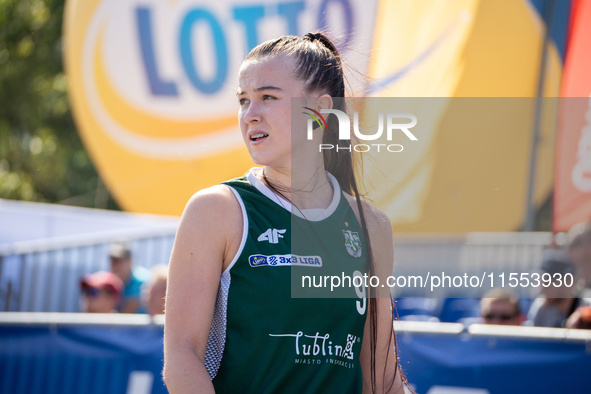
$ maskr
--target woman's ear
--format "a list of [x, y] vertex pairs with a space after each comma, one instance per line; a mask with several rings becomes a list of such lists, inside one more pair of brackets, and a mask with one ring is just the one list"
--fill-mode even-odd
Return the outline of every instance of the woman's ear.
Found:
[[317, 101], [318, 111], [320, 112], [321, 109], [332, 109], [333, 107], [333, 101], [331, 96], [327, 94], [322, 94], [324, 95], [319, 96]]

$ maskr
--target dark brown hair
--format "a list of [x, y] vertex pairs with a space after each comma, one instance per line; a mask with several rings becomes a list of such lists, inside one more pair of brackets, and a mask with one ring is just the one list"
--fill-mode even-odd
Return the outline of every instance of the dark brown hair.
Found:
[[[285, 36], [262, 43], [253, 49], [246, 57], [244, 61], [254, 61], [264, 58], [280, 55], [292, 56], [296, 63], [294, 74], [296, 79], [304, 82], [304, 93], [309, 94], [329, 94], [333, 99], [333, 108], [346, 112], [345, 97], [345, 79], [342, 59], [336, 47], [330, 39], [322, 32], [307, 33], [304, 37], [290, 36]], [[338, 181], [343, 191], [355, 197], [360, 217], [361, 224], [367, 247], [367, 257], [370, 274], [375, 272], [374, 260], [364, 212], [356, 180], [354, 156], [348, 149], [331, 149], [323, 151], [325, 170], [332, 174]], [[369, 297], [370, 315], [371, 378], [372, 392], [376, 393], [376, 385], [375, 356], [377, 345], [377, 325], [378, 317], [376, 297]], [[335, 115], [330, 115], [326, 118], [329, 131], [325, 130], [323, 137], [323, 144], [349, 148], [349, 143], [338, 139], [338, 120]], [[397, 373], [401, 373], [401, 378], [405, 385], [413, 392], [399, 366], [395, 334], [393, 335], [396, 360], [394, 380], [390, 384], [391, 389]], [[276, 192], [284, 197], [279, 188], [271, 184], [265, 176], [265, 182]]]

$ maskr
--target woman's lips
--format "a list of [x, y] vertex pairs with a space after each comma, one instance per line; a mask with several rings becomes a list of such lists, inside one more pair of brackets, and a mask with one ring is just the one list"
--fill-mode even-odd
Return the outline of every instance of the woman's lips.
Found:
[[249, 141], [250, 139], [252, 145], [256, 145], [259, 144], [265, 140], [268, 136], [268, 134], [264, 132], [260, 131], [257, 131], [249, 133]]

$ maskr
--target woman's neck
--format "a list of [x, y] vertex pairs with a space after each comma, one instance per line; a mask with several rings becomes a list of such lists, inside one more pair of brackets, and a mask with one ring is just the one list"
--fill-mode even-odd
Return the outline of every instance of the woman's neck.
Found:
[[277, 194], [290, 202], [296, 209], [327, 208], [332, 201], [334, 193], [333, 189], [326, 176], [325, 170], [323, 165], [306, 171], [305, 167], [294, 171], [290, 169], [288, 170], [277, 169], [266, 165], [259, 174], [260, 180]]

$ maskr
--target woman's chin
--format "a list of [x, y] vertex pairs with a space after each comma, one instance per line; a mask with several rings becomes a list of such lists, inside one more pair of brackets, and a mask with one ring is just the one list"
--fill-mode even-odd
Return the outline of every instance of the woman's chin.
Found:
[[251, 158], [254, 163], [259, 166], [265, 166], [281, 168], [283, 167], [290, 166], [290, 155], [288, 154], [285, 155], [269, 154], [266, 152], [251, 152]]

